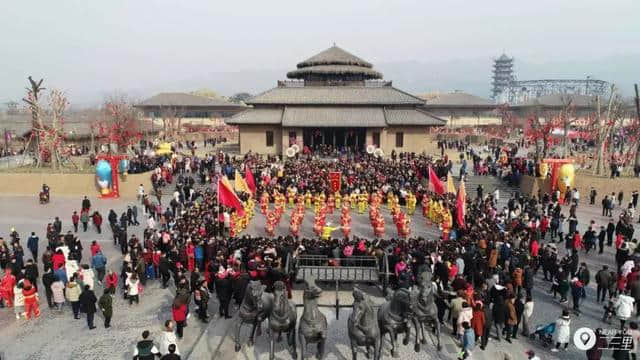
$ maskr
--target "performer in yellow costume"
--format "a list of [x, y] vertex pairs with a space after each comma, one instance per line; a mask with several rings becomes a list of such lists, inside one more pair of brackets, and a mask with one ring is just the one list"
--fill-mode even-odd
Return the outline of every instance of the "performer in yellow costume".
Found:
[[414, 214], [416, 206], [417, 199], [413, 193], [409, 193], [407, 196], [406, 200], [407, 208], [407, 214], [410, 216]]
[[357, 203], [358, 197], [358, 195], [354, 192], [353, 191], [350, 195], [350, 199], [351, 209], [355, 209]]
[[334, 197], [335, 199], [335, 208], [337, 209], [341, 209], [342, 195], [341, 196], [340, 192], [336, 192]]
[[331, 233], [336, 230], [342, 228], [340, 227], [335, 227], [331, 226], [331, 223], [327, 223], [322, 229], [322, 233], [321, 238], [324, 240], [329, 240], [331, 236]]
[[444, 240], [448, 240], [451, 227], [452, 227], [452, 217], [451, 213], [448, 209], [444, 208], [442, 211], [442, 225], [441, 223], [442, 231], [442, 239]]
[[367, 206], [367, 199], [368, 197], [366, 193], [363, 193], [359, 195], [358, 204], [358, 213], [360, 214], [364, 214]]
[[305, 207], [308, 209], [312, 208], [311, 207], [312, 196], [308, 189], [304, 195]]

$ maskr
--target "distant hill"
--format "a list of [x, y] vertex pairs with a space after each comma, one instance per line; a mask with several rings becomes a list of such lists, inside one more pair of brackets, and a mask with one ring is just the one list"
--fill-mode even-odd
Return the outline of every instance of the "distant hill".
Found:
[[[385, 79], [392, 80], [396, 87], [414, 93], [460, 90], [482, 97], [489, 97], [492, 63], [492, 58], [470, 58], [451, 61], [428, 60], [422, 61], [401, 61], [374, 63], [374, 67], [383, 73]], [[160, 73], [154, 84], [132, 81], [130, 87], [116, 90], [127, 94], [130, 98], [142, 100], [160, 92], [187, 92], [203, 88], [208, 88], [223, 96], [230, 96], [239, 92], [246, 92], [256, 94], [274, 87], [277, 80], [285, 79], [287, 71], [291, 70], [295, 64], [279, 69], [249, 69], [230, 72], [213, 72], [202, 75], [181, 75], [182, 79], [173, 75], [177, 80], [163, 80]], [[544, 63], [528, 62], [514, 54], [508, 54], [515, 57], [515, 72], [519, 80], [551, 78], [569, 79], [573, 78], [584, 79], [588, 76], [615, 83], [624, 96], [632, 96], [634, 82], [640, 83], [640, 54], [611, 57], [594, 60], [564, 61], [560, 59]], [[73, 88], [68, 91], [69, 98], [73, 106], [81, 107], [96, 106], [101, 104], [105, 95], [112, 94], [115, 90], [90, 88], [84, 89]], [[0, 100], [4, 99], [11, 100], [8, 95], [0, 93]], [[20, 88], [16, 88], [17, 94], [21, 94]]]

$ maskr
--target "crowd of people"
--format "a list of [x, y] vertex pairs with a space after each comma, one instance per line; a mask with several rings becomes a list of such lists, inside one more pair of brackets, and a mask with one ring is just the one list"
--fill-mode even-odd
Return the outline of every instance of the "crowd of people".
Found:
[[[284, 281], [290, 293], [293, 269], [286, 268], [287, 261], [303, 254], [328, 256], [332, 266], [348, 266], [351, 256], [368, 255], [390, 262], [393, 288], [414, 286], [418, 271], [425, 265], [432, 269], [439, 323], [447, 325], [462, 348], [461, 357], [485, 349], [490, 339], [509, 342], [521, 336], [535, 336], [551, 343], [552, 352], [566, 350], [571, 342], [572, 318], [581, 316], [587, 286], [594, 278], [598, 289], [597, 303], [603, 302], [603, 321], [617, 316], [622, 328], [638, 329], [632, 318], [635, 306], [640, 310], [640, 250], [634, 237], [633, 212], [637, 205], [637, 194], [628, 209], [604, 225], [592, 220], [581, 234], [577, 212], [580, 202], [572, 195], [570, 204], [561, 205], [559, 197], [545, 192], [534, 196], [513, 193], [501, 208], [499, 191], [476, 190], [476, 196], [467, 196], [465, 215], [459, 220], [456, 193], [437, 193], [428, 186], [430, 168], [442, 179], [452, 172], [453, 160], [406, 153], [385, 159], [362, 153], [329, 161], [302, 154], [283, 163], [250, 153], [239, 159], [218, 152], [201, 158], [194, 155], [156, 157], [150, 166], [153, 187], [148, 194], [142, 185], [138, 192], [139, 203], [130, 205], [120, 216], [112, 209], [107, 218], [114, 243], [122, 252], [122, 267], [111, 266], [97, 241], [90, 244], [91, 259], [83, 263], [77, 223], [81, 222], [85, 232], [90, 218], [99, 233], [102, 216], [83, 200], [80, 214], [71, 215], [75, 232], [63, 233], [59, 218], [47, 226], [47, 248], [39, 259], [35, 233], [26, 241], [33, 258], [26, 261], [18, 233], [12, 232], [8, 241], [0, 240], [0, 265], [4, 270], [0, 290], [4, 306], [14, 306], [17, 318], [23, 314], [22, 303], [27, 318], [40, 314], [33, 289], [43, 284], [49, 307], [62, 311], [62, 303], [70, 303], [75, 317], [85, 312], [89, 329], [94, 329], [94, 313], [102, 311], [105, 329], [110, 327], [114, 296], [122, 296], [131, 307], [144, 301], [144, 289], [151, 282], [158, 282], [162, 288], [175, 288], [171, 319], [166, 322], [160, 347], [156, 347], [146, 331], [134, 349], [134, 356], [141, 359], [157, 354], [179, 356], [178, 344], [193, 310], [201, 322], [210, 322], [209, 298], [216, 294], [219, 318], [230, 318], [232, 303], [241, 304], [248, 281], [260, 281], [272, 292], [275, 281]], [[395, 214], [413, 214], [417, 202], [423, 208], [411, 219], [444, 231], [437, 239], [400, 233], [389, 236], [361, 235], [300, 236], [294, 233], [265, 236], [245, 232], [238, 209], [221, 205], [214, 186], [223, 175], [231, 180], [249, 170], [256, 180], [255, 194], [238, 193], [241, 200], [266, 198], [267, 211], [278, 198], [293, 198], [280, 206], [285, 210], [304, 209], [331, 207], [355, 214], [355, 202], [364, 199], [364, 209], [387, 206]], [[523, 170], [530, 163], [517, 161], [513, 153], [503, 154], [497, 146], [487, 158], [463, 144], [447, 144], [463, 151], [459, 162], [473, 161], [473, 169], [492, 168], [491, 175], [503, 176], [499, 169]], [[558, 317], [551, 335], [531, 326], [535, 311], [534, 286], [536, 276], [548, 282], [547, 296], [559, 297]], [[615, 266], [601, 268], [593, 277], [585, 258], [601, 255], [607, 246], [615, 249]], [[340, 190], [336, 191], [328, 173], [341, 172]], [[138, 225], [144, 228], [141, 239], [129, 231]], [[94, 289], [97, 282], [105, 289], [98, 299]], [[600, 359], [597, 348], [588, 354], [590, 359]], [[45, 272], [40, 276], [36, 262], [40, 259]], [[163, 204], [163, 191], [171, 196], [169, 202]], [[630, 351], [616, 350], [620, 359]], [[605, 337], [598, 330], [599, 342]], [[460, 178], [467, 176], [463, 167]]]

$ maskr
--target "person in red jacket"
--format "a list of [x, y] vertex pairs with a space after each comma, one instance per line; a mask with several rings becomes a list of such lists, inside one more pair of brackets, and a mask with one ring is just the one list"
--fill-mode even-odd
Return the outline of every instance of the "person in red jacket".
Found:
[[537, 240], [537, 239], [534, 238], [531, 243], [530, 247], [530, 251], [531, 255], [533, 258], [537, 258], [539, 254], [539, 244]]
[[58, 250], [53, 254], [51, 259], [52, 261], [53, 270], [56, 271], [61, 268], [64, 268], [66, 261], [64, 254], [62, 250]]
[[101, 248], [99, 244], [94, 240], [91, 245], [90, 247], [91, 255], [92, 257], [96, 255], [97, 253], [101, 251]]
[[542, 219], [540, 223], [540, 231], [542, 240], [544, 240], [547, 232], [549, 228], [550, 222], [549, 218], [545, 215]]
[[75, 210], [72, 215], [72, 223], [74, 228], [74, 232], [77, 233], [78, 231], [78, 226], [80, 218], [80, 217]]
[[40, 312], [38, 298], [37, 289], [31, 283], [28, 279], [24, 279], [22, 293], [24, 297], [25, 313], [26, 319], [30, 319], [32, 316], [36, 318], [40, 316]]
[[173, 303], [172, 308], [172, 313], [173, 319], [176, 323], [177, 327], [176, 331], [176, 335], [181, 339], [183, 338], [183, 329], [185, 325], [186, 321], [187, 313], [187, 306], [181, 301], [179, 297], [176, 297]]
[[5, 274], [0, 282], [0, 301], [4, 300], [7, 307], [13, 307], [14, 297], [14, 288], [16, 284], [16, 279], [12, 272], [11, 267], [7, 267], [5, 270]]
[[96, 211], [92, 216], [93, 223], [99, 235], [101, 232], [101, 226], [103, 221], [102, 217], [98, 211]]
[[152, 256], [152, 260], [154, 271], [155, 277], [158, 278], [160, 277], [159, 270], [159, 265], [161, 257], [161, 252], [162, 251], [158, 250], [154, 252]]
[[582, 238], [579, 232], [577, 231], [576, 231], [573, 237], [573, 247], [575, 250], [579, 250], [582, 249], [583, 245], [582, 242]]
[[113, 293], [116, 290], [118, 282], [118, 276], [114, 271], [110, 269], [107, 274], [106, 277], [106, 282], [105, 289], [113, 288]]
[[187, 268], [189, 272], [193, 272], [195, 267], [195, 247], [191, 241], [188, 241], [187, 248], [186, 246], [187, 264]]
[[[484, 332], [486, 319], [485, 321], [485, 315], [482, 302], [477, 302], [474, 307], [473, 314], [471, 321], [471, 327], [473, 328], [475, 335], [475, 339], [477, 343], [484, 334]], [[484, 346], [480, 348], [484, 351]]]

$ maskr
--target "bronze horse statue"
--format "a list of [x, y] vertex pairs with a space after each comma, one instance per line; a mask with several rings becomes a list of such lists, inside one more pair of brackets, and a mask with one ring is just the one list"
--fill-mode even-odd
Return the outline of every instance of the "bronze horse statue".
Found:
[[381, 340], [384, 339], [384, 335], [388, 333], [390, 337], [391, 347], [391, 354], [394, 358], [398, 357], [396, 341], [398, 333], [404, 333], [403, 345], [408, 345], [411, 329], [411, 323], [415, 327], [416, 335], [414, 349], [416, 352], [420, 352], [420, 345], [418, 341], [417, 328], [417, 322], [414, 316], [414, 311], [417, 301], [416, 297], [417, 293], [411, 291], [405, 288], [400, 288], [389, 296], [387, 301], [379, 308], [377, 317], [379, 326], [381, 333]]
[[417, 296], [417, 303], [415, 308], [414, 317], [417, 321], [421, 336], [421, 343], [426, 345], [426, 339], [424, 329], [424, 325], [429, 325], [433, 328], [437, 341], [437, 350], [440, 351], [442, 347], [440, 341], [440, 324], [437, 317], [437, 306], [435, 303], [435, 287], [431, 280], [432, 276], [431, 272], [425, 267], [422, 267], [418, 273], [417, 284], [418, 291]]
[[243, 301], [239, 310], [239, 317], [240, 319], [236, 329], [235, 340], [235, 351], [237, 352], [241, 349], [240, 338], [240, 332], [242, 325], [246, 323], [251, 324], [252, 327], [249, 341], [249, 345], [253, 347], [255, 336], [256, 328], [259, 328], [264, 320], [270, 316], [273, 308], [274, 298], [273, 294], [271, 294], [264, 292], [265, 288], [259, 281], [251, 281], [247, 287]]
[[357, 360], [356, 346], [362, 346], [366, 347], [367, 353], [367, 359], [371, 359], [371, 350], [373, 347], [373, 352], [374, 360], [380, 360], [381, 346], [382, 341], [377, 319], [377, 314], [373, 306], [371, 299], [366, 295], [358, 287], [354, 287], [353, 294], [354, 299], [353, 310], [348, 320], [348, 332], [353, 360]]
[[300, 345], [301, 359], [305, 359], [307, 345], [311, 343], [317, 343], [317, 360], [323, 359], [325, 342], [327, 337], [327, 321], [325, 315], [320, 312], [317, 303], [322, 291], [315, 283], [315, 279], [311, 277], [305, 280], [306, 286], [303, 295], [304, 310], [299, 325], [298, 333]]
[[274, 283], [274, 305], [268, 320], [270, 335], [270, 360], [274, 360], [274, 347], [275, 337], [277, 333], [277, 341], [281, 342], [282, 332], [286, 332], [287, 336], [287, 342], [293, 359], [297, 359], [296, 344], [296, 324], [297, 318], [296, 305], [292, 302], [288, 300], [285, 285], [281, 280]]

